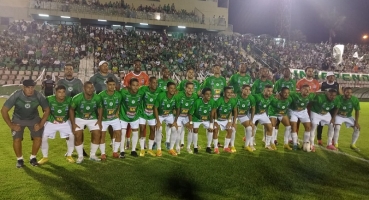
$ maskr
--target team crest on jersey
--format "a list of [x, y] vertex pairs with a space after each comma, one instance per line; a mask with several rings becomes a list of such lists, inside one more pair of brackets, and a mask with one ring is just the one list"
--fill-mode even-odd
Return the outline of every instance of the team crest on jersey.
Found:
[[153, 98], [150, 98], [149, 101], [152, 102], [153, 102]]
[[285, 106], [282, 106], [282, 109], [285, 109]]
[[301, 106], [304, 106], [304, 103], [301, 103]]
[[327, 110], [329, 110], [328, 106], [326, 109]]
[[68, 87], [68, 91], [71, 92], [73, 91], [73, 87]]
[[188, 106], [188, 103], [185, 103], [185, 106]]
[[216, 83], [216, 86], [219, 86], [219, 83]]
[[345, 110], [346, 108], [344, 105], [343, 109]]
[[167, 105], [168, 109], [170, 106], [168, 103]]
[[224, 112], [227, 112], [227, 109], [224, 109]]
[[88, 106], [87, 105], [86, 110], [90, 110], [90, 107]]
[[264, 109], [266, 106], [267, 105], [263, 105]]
[[135, 99], [134, 101], [133, 99], [131, 103], [134, 104], [135, 103]]
[[245, 106], [245, 104], [242, 104], [243, 109]]
[[62, 113], [62, 110], [58, 110], [57, 113], [60, 113], [58, 114]]
[[25, 105], [25, 109], [26, 107], [27, 109], [31, 107], [32, 106], [28, 103], [26, 103]]
[[[204, 110], [204, 113], [207, 113], [207, 110]], [[200, 111], [201, 111], [201, 110], [200, 109]]]
[[113, 106], [113, 102], [111, 102], [110, 101], [109, 106]]

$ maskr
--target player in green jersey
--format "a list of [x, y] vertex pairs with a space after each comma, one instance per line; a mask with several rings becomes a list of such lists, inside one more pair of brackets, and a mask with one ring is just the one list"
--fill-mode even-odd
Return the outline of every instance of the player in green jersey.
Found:
[[[218, 136], [220, 131], [226, 130], [226, 136], [224, 146], [224, 152], [232, 153], [236, 152], [234, 144], [235, 138], [237, 118], [237, 98], [232, 98], [233, 94], [232, 87], [226, 86], [223, 90], [223, 97], [219, 98], [216, 102], [215, 124], [215, 128], [213, 136], [214, 148], [214, 153], [219, 153], [218, 146]], [[229, 148], [229, 144], [232, 146]]]
[[139, 82], [137, 78], [132, 78], [129, 82], [129, 87], [120, 91], [122, 98], [122, 102], [120, 108], [119, 116], [121, 124], [122, 132], [121, 139], [120, 154], [120, 158], [125, 158], [125, 142], [128, 124], [130, 124], [132, 131], [132, 143], [131, 156], [136, 157], [138, 156], [136, 149], [137, 144], [138, 140], [139, 119], [141, 111], [142, 105], [141, 107], [143, 97], [143, 93], [140, 91], [139, 93]]
[[291, 132], [293, 144], [293, 150], [297, 150], [298, 146], [297, 124], [299, 120], [303, 125], [305, 130], [304, 135], [304, 142], [309, 142], [310, 137], [311, 125], [310, 117], [308, 113], [307, 108], [308, 104], [315, 98], [315, 94], [314, 93], [310, 93], [310, 86], [308, 85], [304, 85], [300, 87], [300, 92], [291, 92], [290, 95], [291, 99], [292, 97], [292, 102], [290, 106], [289, 114], [291, 127]]
[[255, 107], [256, 103], [254, 98], [251, 94], [251, 86], [246, 84], [242, 86], [242, 93], [238, 95], [237, 100], [237, 108], [238, 114], [237, 112], [238, 119], [242, 125], [245, 129], [245, 144], [244, 146], [246, 151], [252, 152], [253, 150], [253, 143], [251, 142], [252, 138], [253, 120], [255, 113]]
[[84, 83], [84, 92], [77, 95], [73, 97], [69, 111], [69, 116], [72, 127], [73, 134], [75, 135], [75, 147], [78, 154], [78, 158], [76, 162], [79, 164], [83, 162], [83, 129], [86, 125], [91, 133], [91, 139], [90, 160], [97, 161], [101, 160], [95, 155], [100, 143], [102, 123], [102, 114], [101, 99], [98, 95], [94, 93], [95, 90], [92, 82], [88, 81]]
[[195, 93], [200, 96], [201, 95], [200, 84], [195, 78], [195, 73], [193, 68], [189, 68], [188, 70], [187, 68], [187, 74], [185, 79], [181, 81], [179, 85], [177, 86], [177, 90], [180, 91], [185, 91], [185, 87], [187, 82], [192, 82], [194, 86], [194, 93]]
[[193, 141], [194, 145], [194, 151], [198, 153], [197, 143], [199, 125], [203, 125], [206, 130], [207, 141], [207, 145], [206, 152], [211, 154], [211, 145], [213, 138], [214, 122], [214, 118], [216, 110], [216, 102], [212, 98], [211, 88], [204, 88], [202, 91], [202, 98], [197, 99], [192, 106], [188, 115], [189, 121], [189, 130], [188, 137], [187, 150], [190, 154], [192, 152], [190, 148]]
[[[50, 110], [48, 103], [44, 96], [40, 93], [35, 90], [35, 82], [32, 80], [23, 80], [23, 88], [14, 92], [5, 102], [1, 110], [2, 117], [11, 130], [13, 139], [13, 148], [17, 158], [17, 162], [16, 167], [20, 168], [24, 166], [24, 162], [22, 152], [22, 143], [25, 126], [29, 129], [33, 143], [32, 148], [32, 152], [30, 158], [30, 164], [37, 167], [38, 163], [36, 157], [36, 156], [41, 144], [44, 125], [47, 120]], [[42, 119], [40, 119], [38, 109], [39, 105], [43, 109], [44, 113]], [[11, 120], [8, 112], [9, 112], [14, 105], [14, 110], [13, 115]]]
[[332, 141], [334, 133], [334, 122], [335, 116], [330, 116], [332, 115], [328, 112], [339, 105], [337, 105], [337, 102], [336, 98], [337, 92], [337, 91], [333, 89], [331, 89], [322, 94], [317, 94], [312, 103], [312, 107], [310, 116], [311, 118], [312, 127], [310, 135], [310, 139], [311, 151], [315, 152], [314, 139], [315, 141], [315, 132], [319, 123], [323, 126], [327, 124], [329, 128], [328, 131], [328, 136], [327, 149], [333, 150], [337, 150], [332, 143]]
[[[255, 99], [256, 104], [255, 107], [255, 115], [253, 119], [253, 124], [257, 124], [255, 123], [257, 122], [263, 125], [266, 133], [265, 148], [271, 150], [275, 150], [276, 148], [274, 143], [272, 140], [272, 125], [270, 120], [267, 115], [268, 108], [274, 98], [273, 96], [272, 98], [273, 90], [273, 86], [271, 85], [265, 85], [264, 89], [262, 94], [257, 94], [253, 95]], [[253, 135], [254, 135], [253, 139], [253, 143], [254, 141], [255, 136], [256, 128], [252, 131], [254, 131]]]
[[109, 77], [106, 82], [106, 88], [108, 89], [103, 91], [98, 94], [101, 99], [102, 109], [103, 113], [102, 120], [102, 131], [100, 143], [101, 160], [106, 160], [105, 143], [105, 137], [109, 126], [111, 126], [113, 130], [113, 140], [112, 138], [113, 156], [115, 158], [119, 158], [118, 150], [120, 146], [121, 140], [121, 126], [119, 118], [119, 112], [122, 98], [120, 92], [116, 90], [116, 84], [115, 80], [111, 77]]
[[167, 83], [170, 82], [175, 82], [169, 78], [170, 74], [170, 72], [168, 68], [167, 67], [163, 67], [162, 70], [162, 74], [163, 78], [160, 78], [158, 81], [158, 88], [159, 88], [165, 91], [167, 90]]
[[[189, 112], [195, 101], [198, 97], [196, 93], [194, 93], [194, 83], [190, 82], [187, 82], [185, 88], [185, 92], [179, 92], [179, 93], [175, 95], [176, 107], [176, 115], [174, 120], [173, 125], [177, 130], [179, 134], [176, 141], [176, 150], [178, 154], [180, 154], [180, 150], [181, 138], [185, 136], [180, 135], [185, 133], [184, 132], [184, 127], [188, 125], [189, 121], [188, 116]], [[191, 144], [193, 139], [195, 139], [196, 143], [194, 141], [194, 145], [195, 153], [198, 153], [197, 148], [197, 133], [194, 133], [196, 134], [192, 136], [190, 133], [188, 137], [191, 146]], [[191, 149], [190, 148], [186, 150], [190, 153], [192, 153]]]
[[275, 94], [276, 94], [281, 92], [283, 87], [289, 88], [290, 92], [295, 92], [296, 90], [296, 82], [295, 80], [291, 78], [291, 73], [289, 68], [284, 68], [283, 71], [283, 78], [280, 79], [275, 82], [274, 86], [274, 90], [273, 90]]
[[260, 71], [260, 78], [255, 80], [252, 86], [252, 94], [262, 94], [266, 85], [273, 85], [273, 84], [269, 79], [268, 81], [269, 69], [265, 68], [261, 68]]
[[173, 148], [175, 144], [177, 136], [177, 132], [176, 128], [172, 126], [174, 121], [173, 112], [175, 108], [175, 100], [174, 95], [176, 91], [176, 85], [172, 82], [167, 82], [167, 91], [160, 93], [157, 97], [155, 101], [154, 108], [154, 113], [156, 121], [156, 139], [157, 149], [156, 156], [162, 156], [161, 146], [162, 134], [162, 124], [164, 121], [167, 126], [166, 133], [167, 140], [169, 139], [170, 142], [169, 147], [169, 154], [176, 156], [177, 154]]
[[68, 138], [67, 143], [67, 161], [71, 163], [75, 162], [71, 155], [72, 155], [74, 148], [74, 135], [73, 135], [69, 119], [69, 109], [71, 101], [71, 97], [66, 96], [66, 89], [64, 85], [60, 85], [55, 88], [55, 95], [47, 97], [47, 100], [51, 111], [46, 123], [45, 126], [42, 139], [41, 150], [44, 157], [37, 163], [42, 164], [48, 162], [48, 149], [49, 151], [48, 139], [54, 139], [57, 131], [59, 131], [61, 138]]
[[[352, 95], [352, 90], [350, 87], [346, 87], [345, 89], [344, 87], [344, 94], [337, 97], [338, 105], [336, 111], [334, 137], [334, 144], [337, 149], [338, 147], [338, 142], [339, 134], [342, 123], [346, 123], [346, 127], [351, 127], [354, 129], [352, 137], [352, 141], [350, 146], [352, 150], [359, 151], [359, 150], [356, 146], [356, 142], [360, 134], [359, 116], [360, 108], [360, 103], [357, 97], [353, 96]], [[355, 118], [352, 117], [352, 111], [355, 110]]]
[[241, 88], [244, 85], [250, 85], [252, 84], [252, 80], [250, 75], [246, 74], [246, 68], [247, 70], [246, 63], [242, 63], [239, 68], [239, 73], [232, 75], [228, 83], [228, 86], [231, 86], [236, 96], [242, 93]]
[[268, 114], [270, 119], [272, 123], [273, 128], [272, 132], [273, 136], [272, 141], [277, 141], [277, 136], [274, 130], [276, 126], [278, 120], [285, 126], [284, 139], [284, 148], [290, 150], [292, 150], [288, 143], [290, 134], [291, 134], [291, 127], [289, 118], [287, 114], [288, 109], [290, 106], [292, 102], [292, 100], [289, 96], [290, 92], [289, 88], [283, 86], [278, 96], [278, 97], [273, 99], [268, 109]]
[[216, 101], [219, 97], [220, 99], [220, 95], [223, 91], [223, 90], [226, 85], [226, 80], [225, 78], [221, 76], [221, 72], [220, 67], [219, 65], [214, 65], [213, 67], [213, 71], [214, 75], [206, 78], [203, 84], [202, 88], [210, 88], [212, 91], [214, 101], [215, 99]]
[[148, 149], [147, 153], [152, 156], [156, 156], [152, 149], [155, 142], [155, 128], [156, 122], [154, 114], [154, 104], [157, 97], [161, 92], [165, 92], [163, 90], [157, 87], [158, 86], [156, 77], [150, 77], [149, 80], [149, 85], [147, 86], [141, 86], [139, 90], [139, 92], [143, 93], [142, 107], [142, 111], [140, 114], [139, 122], [140, 130], [140, 148], [141, 146], [140, 156], [144, 156], [145, 154], [144, 146], [146, 137], [146, 132], [144, 128], [145, 128], [146, 124], [148, 124], [150, 128], [149, 143]]

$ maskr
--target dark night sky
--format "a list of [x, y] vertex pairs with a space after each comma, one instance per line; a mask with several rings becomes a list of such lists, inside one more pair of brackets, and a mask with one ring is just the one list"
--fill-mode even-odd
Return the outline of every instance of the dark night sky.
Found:
[[[342, 15], [347, 17], [342, 30], [337, 32], [337, 36], [332, 41], [345, 43], [349, 42], [354, 43], [361, 43], [364, 41], [360, 38], [365, 34], [369, 34], [369, 0], [292, 0], [291, 25], [291, 30], [299, 29], [306, 35], [309, 42], [316, 42], [327, 41], [329, 36], [328, 31], [320, 17], [320, 13], [328, 11], [334, 8]], [[276, 24], [278, 16], [278, 5], [282, 2], [279, 0], [230, 0], [229, 13], [229, 23], [233, 25], [233, 31], [241, 33], [252, 33], [256, 35], [267, 33], [273, 36], [277, 36]]]

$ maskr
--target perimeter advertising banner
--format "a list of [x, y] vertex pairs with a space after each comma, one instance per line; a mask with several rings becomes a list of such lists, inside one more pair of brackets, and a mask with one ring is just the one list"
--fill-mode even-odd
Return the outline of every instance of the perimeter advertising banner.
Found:
[[[369, 83], [369, 74], [350, 73], [342, 73], [334, 72], [336, 79], [339, 79], [345, 81], [364, 81]], [[290, 70], [292, 74], [295, 79], [300, 79], [306, 76], [305, 71], [300, 69], [290, 69]], [[324, 80], [326, 79], [327, 71], [317, 71], [319, 72], [315, 72], [315, 78], [317, 78], [320, 80]]]

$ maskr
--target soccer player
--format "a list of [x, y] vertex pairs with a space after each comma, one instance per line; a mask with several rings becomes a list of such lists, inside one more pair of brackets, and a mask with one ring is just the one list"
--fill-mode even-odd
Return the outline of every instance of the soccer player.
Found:
[[107, 85], [106, 85], [105, 81], [110, 77], [113, 78], [116, 83], [116, 91], [119, 91], [120, 89], [120, 82], [118, 78], [113, 74], [108, 72], [108, 62], [106, 61], [100, 61], [99, 64], [99, 72], [90, 77], [90, 80], [88, 81], [92, 82], [96, 91], [96, 94], [98, 94], [104, 90], [106, 90]]
[[317, 126], [320, 122], [321, 126], [328, 125], [329, 129], [328, 130], [328, 136], [327, 149], [334, 150], [338, 150], [332, 145], [332, 141], [334, 134], [334, 122], [335, 116], [330, 114], [329, 111], [336, 107], [337, 107], [337, 103], [336, 99], [337, 91], [333, 89], [331, 89], [322, 94], [317, 94], [312, 103], [312, 107], [310, 116], [311, 118], [312, 127], [310, 135], [311, 152], [315, 152], [314, 139], [315, 141], [315, 133]]
[[213, 66], [213, 71], [214, 75], [206, 78], [203, 84], [202, 88], [210, 88], [212, 91], [213, 99], [216, 101], [220, 96], [223, 91], [223, 90], [226, 85], [226, 80], [225, 78], [221, 76], [221, 73], [220, 66], [217, 64]]
[[282, 87], [281, 91], [277, 97], [278, 98], [273, 98], [273, 99], [268, 109], [268, 114], [271, 121], [273, 128], [271, 129], [273, 129], [272, 133], [274, 138], [271, 140], [276, 141], [276, 136], [274, 132], [274, 130], [278, 120], [285, 126], [284, 139], [284, 149], [292, 150], [288, 143], [289, 137], [291, 133], [291, 127], [288, 115], [287, 116], [287, 111], [289, 107], [291, 104], [292, 100], [289, 96], [290, 92], [289, 88], [285, 87]]
[[45, 96], [47, 97], [53, 95], [54, 93], [55, 82], [50, 75], [46, 75], [46, 81], [45, 79], [42, 83], [42, 88], [44, 91]]
[[[265, 85], [264, 89], [262, 94], [257, 94], [253, 95], [255, 99], [256, 104], [255, 109], [255, 115], [253, 119], [253, 125], [257, 122], [263, 125], [266, 132], [266, 135], [265, 148], [271, 150], [276, 150], [275, 143], [271, 140], [273, 139], [272, 134], [272, 125], [270, 120], [267, 115], [268, 108], [274, 98], [273, 96], [272, 98], [273, 90], [273, 86], [271, 85]], [[252, 139], [254, 141], [255, 139], [255, 135]]]
[[[322, 82], [321, 85], [321, 91], [326, 91], [330, 89], [334, 89], [339, 92], [338, 93], [338, 94], [342, 94], [342, 90], [339, 84], [340, 83], [335, 82], [335, 76], [333, 72], [328, 72], [326, 76], [326, 81]], [[322, 139], [323, 126], [322, 126], [319, 124], [317, 128], [317, 136], [318, 144], [323, 146]], [[334, 110], [331, 110], [330, 112], [332, 116], [333, 114]]]
[[[356, 151], [361, 151], [356, 146], [356, 142], [360, 134], [359, 116], [360, 108], [360, 104], [358, 98], [354, 96], [352, 96], [352, 90], [350, 87], [346, 87], [345, 89], [344, 87], [344, 94], [337, 97], [338, 104], [336, 112], [335, 122], [334, 137], [334, 144], [337, 149], [338, 147], [338, 142], [339, 134], [342, 123], [346, 123], [346, 127], [352, 127], [354, 130], [352, 136], [352, 141], [350, 146], [351, 148], [352, 149]], [[352, 111], [355, 110], [355, 118], [352, 117]]]
[[144, 156], [145, 154], [144, 146], [146, 138], [146, 133], [145, 129], [147, 123], [150, 126], [149, 144], [147, 153], [152, 156], [156, 156], [156, 154], [152, 151], [155, 140], [155, 128], [156, 122], [154, 114], [154, 104], [157, 97], [161, 92], [165, 92], [163, 90], [157, 87], [157, 80], [154, 76], [149, 78], [149, 86], [142, 86], [139, 88], [139, 92], [144, 94], [143, 95], [142, 106], [142, 111], [140, 114], [139, 122], [140, 130], [140, 148], [141, 146], [140, 156]]
[[167, 90], [167, 83], [169, 82], [173, 82], [174, 84], [174, 81], [170, 79], [169, 80], [170, 73], [169, 69], [167, 67], [163, 67], [162, 70], [162, 74], [163, 78], [160, 78], [158, 81], [158, 88], [159, 88], [165, 91]]
[[310, 66], [307, 66], [305, 70], [306, 77], [303, 78], [299, 80], [296, 84], [296, 90], [299, 91], [303, 85], [309, 85], [310, 87], [310, 92], [314, 93], [319, 91], [320, 89], [320, 82], [319, 84], [318, 80], [314, 79], [314, 68]]
[[260, 78], [255, 80], [252, 86], [252, 94], [260, 94], [264, 93], [264, 89], [266, 85], [271, 85], [272, 87], [273, 83], [269, 80], [268, 79], [269, 73], [269, 69], [265, 68], [261, 68], [260, 71]]
[[154, 108], [154, 113], [156, 121], [156, 139], [157, 149], [156, 156], [162, 156], [161, 146], [162, 134], [162, 123], [165, 122], [167, 126], [166, 133], [166, 138], [170, 139], [169, 150], [169, 154], [174, 155], [172, 156], [177, 156], [177, 152], [173, 149], [177, 138], [177, 132], [176, 128], [172, 126], [174, 121], [173, 112], [175, 108], [175, 100], [174, 95], [176, 91], [176, 85], [172, 82], [168, 82], [166, 87], [168, 91], [160, 93], [157, 97], [155, 101]]
[[83, 92], [83, 84], [81, 80], [75, 77], [73, 77], [73, 65], [69, 63], [67, 63], [64, 68], [64, 78], [59, 80], [57, 83], [57, 85], [63, 85], [66, 89], [66, 96], [70, 97], [74, 97], [75, 95], [80, 93]]
[[[214, 142], [214, 153], [219, 153], [220, 152], [215, 150], [218, 149], [218, 131], [226, 130], [226, 135], [224, 147], [224, 152], [232, 153], [236, 152], [234, 144], [236, 131], [237, 113], [237, 99], [232, 97], [233, 95], [231, 87], [228, 86], [223, 89], [223, 98], [219, 98], [216, 102], [216, 106], [215, 121], [215, 128], [213, 136]], [[231, 148], [229, 148], [229, 144], [231, 144]]]
[[108, 127], [111, 126], [114, 132], [113, 153], [113, 158], [119, 158], [118, 150], [120, 146], [121, 140], [121, 126], [119, 118], [119, 111], [121, 103], [122, 97], [119, 91], [116, 91], [116, 84], [115, 80], [111, 77], [109, 77], [106, 82], [107, 91], [106, 89], [98, 94], [101, 99], [102, 111], [103, 111], [102, 120], [102, 127], [101, 138], [99, 147], [101, 152], [101, 160], [106, 160], [105, 143], [105, 138]]
[[72, 155], [74, 148], [74, 137], [69, 119], [69, 109], [72, 98], [67, 96], [66, 95], [66, 89], [64, 85], [60, 85], [55, 88], [55, 95], [47, 97], [47, 100], [51, 111], [46, 123], [45, 126], [42, 139], [41, 150], [44, 157], [37, 163], [42, 164], [48, 162], [48, 149], [49, 151], [48, 139], [54, 139], [57, 131], [59, 131], [61, 138], [69, 138], [67, 141], [67, 156], [66, 160], [71, 163], [75, 162], [71, 155]]
[[245, 129], [245, 150], [252, 152], [254, 148], [253, 147], [252, 136], [253, 120], [255, 113], [255, 107], [256, 103], [254, 98], [251, 94], [251, 86], [246, 84], [242, 86], [242, 93], [237, 96], [237, 111], [238, 111], [237, 115], [238, 119], [242, 125]]
[[198, 82], [195, 78], [195, 73], [193, 68], [189, 68], [187, 71], [186, 78], [180, 82], [180, 83], [177, 87], [178, 92], [183, 91], [185, 91], [185, 87], [187, 82], [192, 82], [194, 86], [194, 92], [199, 95], [201, 94], [201, 90], [199, 80]]
[[252, 80], [250, 75], [246, 74], [246, 72], [247, 68], [246, 63], [242, 63], [239, 68], [239, 73], [232, 75], [227, 85], [232, 87], [234, 92], [236, 95], [240, 95], [242, 92], [241, 87], [244, 85], [250, 85], [252, 84]]
[[[177, 130], [179, 134], [177, 138], [176, 143], [176, 148], [177, 154], [180, 154], [180, 150], [181, 138], [185, 136], [180, 135], [180, 134], [184, 134], [184, 127], [188, 124], [189, 120], [188, 116], [189, 112], [195, 101], [198, 97], [196, 93], [194, 93], [194, 83], [190, 82], [187, 82], [185, 88], [185, 92], [182, 91], [175, 95], [176, 109], [176, 115], [174, 120], [173, 125]], [[196, 146], [194, 146], [194, 149], [195, 153], [198, 153], [197, 147], [197, 133], [195, 133], [196, 135], [192, 136], [194, 137], [196, 142]], [[188, 151], [190, 154], [192, 149], [188, 149], [191, 151]]]
[[[197, 141], [198, 137], [198, 130], [201, 124], [206, 128], [207, 141], [207, 145], [206, 152], [211, 154], [211, 143], [213, 139], [214, 119], [215, 114], [216, 110], [216, 102], [212, 99], [211, 88], [204, 88], [202, 91], [202, 98], [199, 98], [195, 101], [193, 106], [192, 106], [188, 115], [189, 121], [189, 129], [187, 147], [187, 152], [192, 153], [191, 147], [191, 143], [194, 143], [194, 152], [197, 153], [198, 151]], [[218, 149], [215, 150], [219, 153]]]
[[292, 136], [293, 146], [293, 150], [297, 150], [298, 146], [297, 123], [299, 120], [303, 125], [305, 130], [304, 137], [304, 142], [308, 142], [310, 137], [311, 126], [310, 117], [307, 110], [307, 105], [315, 98], [315, 94], [314, 93], [310, 93], [310, 86], [308, 85], [304, 85], [300, 87], [300, 92], [291, 92], [290, 95], [292, 101], [289, 112]]
[[125, 158], [125, 141], [127, 129], [128, 124], [130, 124], [132, 131], [132, 143], [131, 156], [136, 157], [138, 156], [136, 149], [138, 138], [139, 118], [141, 110], [141, 106], [143, 95], [141, 91], [139, 93], [139, 83], [137, 78], [131, 78], [128, 89], [122, 89], [120, 92], [122, 97], [122, 101], [119, 114], [120, 118], [121, 126], [122, 130], [120, 150], [120, 158]]
[[83, 162], [83, 130], [86, 125], [91, 133], [91, 139], [90, 160], [97, 161], [102, 161], [95, 155], [100, 143], [102, 123], [102, 112], [101, 99], [98, 95], [94, 93], [95, 89], [92, 82], [88, 81], [84, 83], [84, 92], [81, 93], [73, 97], [71, 105], [69, 111], [69, 116], [75, 138], [75, 146], [78, 156], [76, 163], [79, 164]]
[[[50, 113], [50, 109], [46, 99], [43, 95], [35, 90], [35, 84], [33, 80], [23, 80], [23, 88], [14, 92], [10, 96], [5, 102], [1, 110], [2, 116], [5, 122], [11, 130], [12, 135], [13, 139], [13, 148], [17, 158], [16, 168], [20, 168], [24, 166], [24, 162], [22, 152], [22, 143], [25, 126], [29, 129], [33, 142], [31, 155], [30, 158], [30, 164], [37, 167], [38, 163], [36, 157], [36, 156], [41, 144], [44, 125]], [[44, 113], [41, 119], [39, 116], [38, 106], [42, 107]], [[13, 106], [15, 107], [12, 118], [11, 120], [8, 113]]]

